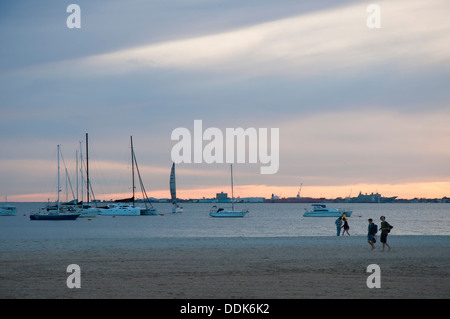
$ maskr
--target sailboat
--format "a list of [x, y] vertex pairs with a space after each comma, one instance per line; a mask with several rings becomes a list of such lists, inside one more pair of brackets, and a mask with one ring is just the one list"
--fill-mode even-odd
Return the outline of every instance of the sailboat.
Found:
[[0, 216], [15, 216], [16, 214], [17, 209], [15, 206], [9, 205], [7, 200], [7, 196], [5, 194], [5, 204], [2, 206], [0, 206]]
[[60, 202], [60, 191], [61, 193], [60, 184], [60, 145], [57, 145], [58, 161], [58, 190], [57, 205], [52, 207], [46, 207], [40, 209], [39, 213], [34, 214], [30, 214], [30, 220], [74, 220], [78, 218], [81, 214], [76, 209], [65, 207], [61, 207]]
[[[139, 207], [135, 206], [135, 186], [134, 169], [134, 165], [136, 162], [133, 146], [132, 136], [130, 137], [131, 145], [132, 171], [132, 183], [133, 197], [129, 198], [117, 200], [113, 204], [109, 204], [105, 207], [102, 208], [101, 215], [120, 216], [131, 216], [150, 215], [157, 215], [157, 210], [153, 208], [148, 198], [147, 198], [146, 208]], [[141, 184], [141, 189], [143, 189], [143, 185], [141, 177], [139, 171], [138, 173]], [[132, 205], [128, 204], [130, 201]]]
[[232, 202], [231, 200], [232, 205], [231, 209], [225, 208], [219, 208], [215, 205], [211, 208], [210, 212], [210, 216], [213, 217], [244, 217], [248, 212], [248, 210], [243, 210], [239, 211], [234, 209], [234, 203], [233, 182], [233, 172], [232, 165], [230, 165], [231, 169], [231, 184], [232, 198]]
[[133, 195], [133, 205], [134, 207], [135, 191], [135, 184], [134, 171], [134, 167], [136, 167], [136, 171], [138, 175], [140, 186], [141, 191], [143, 196], [143, 201], [145, 205], [145, 208], [141, 207], [137, 207], [140, 208], [140, 214], [143, 215], [158, 215], [157, 209], [154, 208], [149, 199], [145, 190], [145, 189], [139, 170], [136, 158], [134, 151], [133, 142], [132, 136], [130, 137], [131, 145], [132, 167], [132, 173]]
[[181, 207], [177, 204], [176, 189], [176, 185], [175, 168], [175, 164], [174, 162], [171, 169], [170, 180], [170, 190], [172, 202], [172, 213], [182, 213], [183, 211], [183, 207]]
[[[90, 204], [90, 192], [91, 186], [89, 176], [89, 160], [88, 133], [86, 133], [86, 189], [87, 201], [85, 204], [81, 199], [80, 212], [80, 217], [84, 217], [89, 218], [95, 217], [102, 211], [96, 207], [92, 207]], [[82, 182], [81, 185], [83, 185], [83, 158], [82, 154], [81, 141], [80, 145], [81, 173], [81, 178]], [[83, 189], [81, 187], [81, 193], [83, 193]], [[78, 179], [77, 182], [78, 185]], [[77, 192], [78, 195], [78, 189]], [[78, 172], [78, 167], [77, 170]], [[83, 194], [82, 197], [83, 199]]]
[[15, 216], [16, 214], [16, 210], [17, 210], [15, 206], [10, 205], [6, 203], [2, 206], [0, 206], [0, 216]]

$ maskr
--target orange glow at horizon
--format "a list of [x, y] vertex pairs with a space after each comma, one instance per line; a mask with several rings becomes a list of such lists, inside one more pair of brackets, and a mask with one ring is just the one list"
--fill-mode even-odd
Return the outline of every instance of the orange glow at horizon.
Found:
[[[357, 197], [360, 192], [364, 194], [379, 193], [384, 197], [391, 197], [396, 196], [402, 199], [425, 198], [437, 198], [450, 197], [450, 182], [429, 182], [427, 183], [417, 183], [397, 184], [393, 185], [387, 184], [364, 184], [333, 186], [303, 186], [300, 195], [302, 197], [323, 198], [332, 199], [336, 198]], [[296, 197], [299, 190], [299, 186], [281, 186], [259, 185], [242, 185], [234, 188], [234, 197], [259, 197], [270, 198], [272, 194], [281, 197]], [[183, 199], [192, 199], [215, 198], [217, 193], [223, 192], [228, 194], [231, 198], [231, 189], [226, 187], [204, 187], [206, 188], [186, 189], [177, 189], [177, 197]], [[48, 200], [52, 201], [56, 201], [56, 194], [37, 194], [9, 195], [7, 201], [14, 202], [44, 202]], [[122, 198], [132, 197], [132, 193], [116, 193], [114, 194], [105, 194], [97, 195], [96, 199], [101, 200], [114, 200]], [[170, 194], [169, 190], [156, 190], [154, 191], [147, 191], [149, 197], [160, 198], [170, 198]], [[136, 199], [141, 198], [140, 193], [136, 193]]]

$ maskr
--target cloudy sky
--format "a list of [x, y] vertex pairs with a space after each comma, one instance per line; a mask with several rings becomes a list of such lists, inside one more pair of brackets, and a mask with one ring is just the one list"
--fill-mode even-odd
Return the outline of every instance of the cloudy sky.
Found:
[[[373, 192], [406, 198], [450, 196], [450, 3], [446, 0], [396, 0], [382, 1], [224, 0], [41, 1], [1, 0], [0, 5], [0, 200], [44, 200], [56, 198], [56, 145], [60, 144], [71, 182], [75, 186], [75, 154], [89, 132], [90, 172], [95, 195], [101, 199], [115, 198], [131, 191], [130, 136], [133, 136], [135, 151], [145, 186], [150, 197], [169, 197], [169, 175], [172, 162], [171, 151], [177, 141], [170, 140], [172, 131], [180, 126], [194, 131], [194, 120], [202, 120], [203, 128], [216, 127], [225, 133], [227, 128], [279, 128], [279, 171], [271, 175], [260, 175], [261, 163], [234, 164], [238, 196], [295, 196], [303, 183], [301, 196], [341, 197]], [[229, 164], [182, 164], [177, 165], [178, 196], [184, 198], [214, 197], [216, 192], [229, 190]], [[369, 29], [366, 22], [370, 14], [366, 10], [372, 2], [381, 8], [381, 29]], [[81, 8], [81, 28], [68, 28], [66, 22], [70, 14], [65, 10], [73, 2]]]

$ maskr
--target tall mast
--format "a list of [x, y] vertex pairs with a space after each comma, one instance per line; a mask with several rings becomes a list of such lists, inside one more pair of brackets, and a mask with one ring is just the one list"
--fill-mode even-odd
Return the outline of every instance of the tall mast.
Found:
[[59, 215], [60, 209], [60, 175], [60, 157], [59, 159], [60, 153], [60, 146], [58, 143], [57, 147], [58, 165], [58, 187], [57, 204], [57, 211]]
[[80, 175], [81, 187], [80, 191], [81, 195], [81, 202], [83, 202], [83, 191], [84, 193], [83, 184], [84, 184], [83, 177], [83, 160], [82, 147], [82, 143], [81, 141], [79, 142], [80, 146]]
[[90, 183], [89, 178], [89, 164], [88, 147], [88, 133], [86, 133], [86, 174], [87, 182], [86, 180], [87, 198], [87, 203], [89, 203], [90, 198], [89, 191], [89, 187]]
[[231, 182], [232, 198], [232, 209], [234, 212], [234, 199], [233, 184], [233, 171], [232, 164], [230, 164], [231, 170]]
[[131, 150], [132, 168], [132, 189], [133, 197], [132, 196], [133, 203], [133, 207], [135, 203], [135, 189], [134, 172], [134, 163], [135, 159], [134, 158], [133, 141], [132, 136], [130, 136], [131, 146]]
[[78, 195], [79, 197], [78, 188], [79, 188], [78, 181], [78, 150], [76, 150], [76, 204], [78, 204]]
[[68, 202], [68, 175], [67, 168], [65, 168], [65, 186], [66, 198], [66, 202]]

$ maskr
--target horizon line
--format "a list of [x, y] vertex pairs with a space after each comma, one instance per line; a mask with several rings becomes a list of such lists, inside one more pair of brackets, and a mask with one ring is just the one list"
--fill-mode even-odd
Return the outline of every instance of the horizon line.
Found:
[[[347, 198], [353, 198], [358, 196], [355, 194], [379, 194], [383, 197], [387, 198], [394, 197], [407, 200], [416, 199], [436, 199], [449, 198], [450, 181], [448, 182], [435, 182], [413, 183], [397, 184], [393, 185], [389, 184], [364, 184], [333, 186], [308, 186], [300, 191], [298, 186], [245, 185], [241, 185], [234, 188], [235, 198], [247, 198], [256, 197], [270, 199], [272, 194], [281, 198], [294, 198], [298, 195], [302, 198], [330, 199]], [[192, 189], [177, 189], [177, 198], [185, 200], [194, 199], [207, 199], [216, 198], [216, 194], [223, 192], [230, 194], [231, 190], [226, 187], [200, 187]], [[51, 193], [30, 193], [26, 194], [8, 194], [4, 202], [46, 202], [53, 199], [56, 201], [57, 194]], [[132, 192], [117, 192], [115, 193], [105, 193], [97, 194], [93, 199], [104, 201], [105, 200], [114, 200], [132, 197]], [[161, 199], [170, 198], [170, 191], [167, 189], [162, 190], [146, 190], [149, 198]], [[135, 191], [135, 198], [141, 198], [139, 191]], [[75, 199], [70, 197], [69, 201]]]

